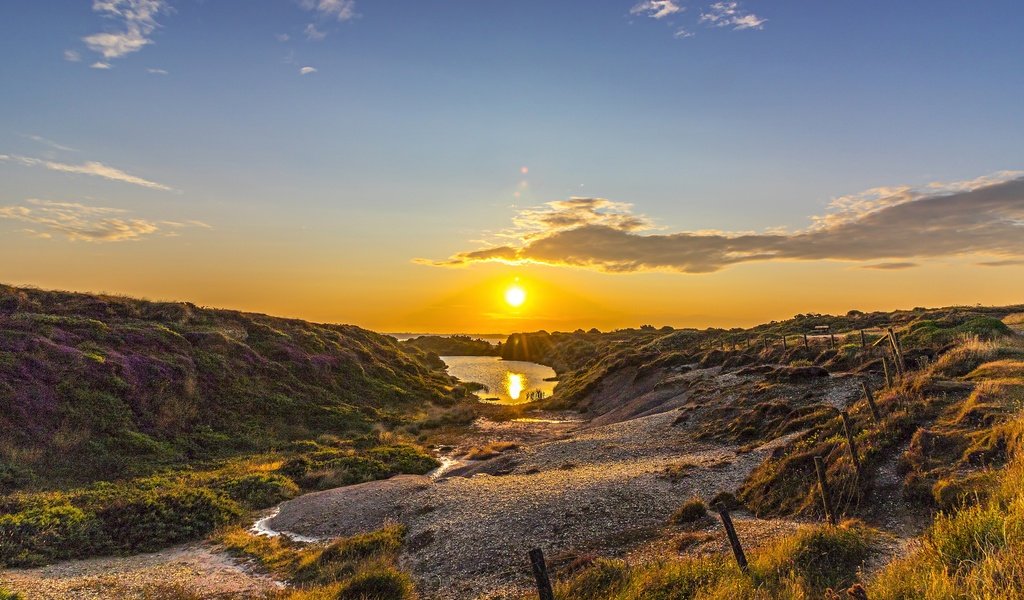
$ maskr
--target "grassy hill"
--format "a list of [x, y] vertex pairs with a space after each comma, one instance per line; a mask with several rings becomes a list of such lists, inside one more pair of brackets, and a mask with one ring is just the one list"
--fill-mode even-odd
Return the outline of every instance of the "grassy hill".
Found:
[[386, 431], [455, 403], [452, 380], [425, 353], [382, 335], [347, 325], [327, 325], [178, 303], [159, 303], [127, 298], [0, 286], [0, 491], [9, 494], [0, 501], [0, 564], [30, 564], [63, 557], [149, 549], [203, 535], [217, 526], [237, 520], [246, 509], [269, 505], [300, 491], [369, 480], [401, 472], [423, 473], [437, 464], [421, 448]]

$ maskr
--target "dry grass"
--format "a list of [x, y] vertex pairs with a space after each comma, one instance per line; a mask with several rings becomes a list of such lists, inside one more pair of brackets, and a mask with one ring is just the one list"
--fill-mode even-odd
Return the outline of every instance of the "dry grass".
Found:
[[507, 451], [519, 448], [519, 444], [511, 442], [495, 442], [484, 446], [480, 446], [472, 448], [462, 457], [467, 460], [486, 460], [498, 456]]
[[259, 569], [291, 584], [295, 589], [281, 594], [281, 599], [294, 600], [346, 599], [405, 600], [416, 598], [415, 588], [409, 576], [396, 567], [397, 555], [401, 548], [405, 530], [401, 525], [392, 524], [373, 532], [339, 539], [327, 544], [300, 544], [281, 537], [256, 536], [238, 527], [225, 530], [218, 538], [219, 543], [231, 554], [252, 561]]
[[631, 565], [617, 560], [599, 559], [586, 569], [556, 584], [556, 598], [567, 600], [664, 600], [697, 598], [748, 599], [791, 598], [820, 598], [829, 589], [844, 589], [858, 580], [860, 567], [875, 551], [882, 534], [855, 521], [849, 521], [837, 526], [806, 526], [772, 546], [752, 554], [749, 574], [744, 574], [730, 561], [721, 556], [685, 557], [648, 564]]

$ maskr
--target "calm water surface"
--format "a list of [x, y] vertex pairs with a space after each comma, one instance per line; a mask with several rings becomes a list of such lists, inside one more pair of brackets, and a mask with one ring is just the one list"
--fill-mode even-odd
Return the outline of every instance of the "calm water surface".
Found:
[[497, 402], [504, 404], [516, 404], [529, 401], [528, 393], [542, 391], [545, 398], [551, 395], [556, 382], [543, 380], [557, 376], [550, 367], [530, 362], [520, 361], [508, 361], [495, 357], [457, 356], [442, 356], [442, 360], [447, 364], [449, 374], [463, 381], [480, 383], [487, 386], [487, 390], [482, 390], [476, 393], [482, 398], [497, 398]]

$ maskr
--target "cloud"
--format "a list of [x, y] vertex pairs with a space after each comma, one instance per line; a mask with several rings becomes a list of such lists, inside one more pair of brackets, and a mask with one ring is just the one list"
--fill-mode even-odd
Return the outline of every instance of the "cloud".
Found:
[[917, 263], [911, 262], [882, 262], [884, 263], [879, 263], [864, 265], [860, 267], [864, 269], [883, 270], [900, 270], [912, 268], [919, 266]]
[[104, 70], [111, 69], [112, 67], [110, 63], [103, 62], [101, 61], [97, 61], [90, 65], [90, 68]]
[[761, 29], [766, 20], [743, 10], [736, 1], [720, 1], [709, 5], [706, 11], [701, 11], [700, 22], [717, 27], [731, 27], [736, 30], [753, 29]]
[[660, 19], [685, 10], [672, 0], [642, 0], [633, 6], [630, 11], [630, 14], [637, 15], [643, 15], [655, 19]]
[[657, 231], [649, 218], [634, 213], [631, 205], [598, 198], [571, 198], [520, 211], [513, 219], [513, 227], [498, 234], [499, 242], [482, 249], [457, 253], [444, 261], [419, 259], [415, 262], [440, 266], [461, 266], [479, 262], [534, 263], [617, 272], [664, 270], [688, 273], [714, 272], [734, 264], [787, 260], [884, 261], [873, 268], [907, 268], [913, 259], [972, 254], [985, 254], [1013, 260], [1024, 255], [1024, 172], [1004, 172], [969, 183], [936, 184], [917, 189], [907, 187], [883, 188], [833, 200], [831, 214], [812, 218], [812, 226], [798, 232], [723, 232], [691, 231], [664, 233]]
[[162, 69], [158, 68], [147, 68], [146, 71], [150, 74], [163, 75], [167, 75], [169, 74], [167, 70]]
[[22, 230], [25, 234], [39, 238], [48, 239], [55, 235], [61, 235], [73, 241], [102, 242], [110, 242], [138, 240], [158, 232], [161, 228], [155, 223], [147, 220], [123, 217], [125, 210], [113, 208], [89, 206], [77, 203], [31, 199], [22, 205], [0, 206], [0, 218], [25, 222], [37, 227]]
[[67, 173], [89, 175], [163, 191], [171, 191], [174, 189], [163, 184], [147, 180], [95, 161], [88, 161], [80, 165], [75, 165], [40, 159], [13, 155], [0, 155], [0, 161], [13, 162], [26, 166], [42, 166], [50, 170]]
[[692, 37], [696, 34], [684, 28], [679, 28], [673, 35], [674, 38], [681, 39]]
[[299, 74], [302, 75], [306, 75], [317, 72], [317, 69], [313, 67], [309, 66], [304, 66], [299, 69]]
[[71, 62], [81, 62], [81, 57], [80, 53], [74, 50], [69, 49], [64, 51], [63, 56], [64, 60]]
[[1005, 259], [1003, 260], [998, 260], [981, 262], [977, 263], [979, 266], [992, 267], [1015, 266], [1024, 266], [1024, 259]]
[[275, 34], [275, 39], [280, 42], [286, 42], [290, 40], [290, 36], [289, 35], [285, 33], [280, 33], [282, 34]]
[[304, 10], [314, 11], [323, 18], [331, 18], [340, 21], [347, 21], [355, 18], [355, 0], [299, 0], [300, 5]]
[[326, 32], [319, 30], [313, 23], [308, 24], [304, 30], [304, 34], [307, 39], [314, 41], [320, 41], [326, 38]]
[[22, 134], [23, 137], [54, 149], [67, 152], [78, 152], [73, 148], [69, 147], [53, 141], [38, 135], [28, 134]]
[[[89, 49], [99, 54], [106, 60], [118, 58], [140, 50], [153, 41], [148, 37], [158, 26], [155, 16], [167, 11], [169, 7], [165, 0], [93, 0], [92, 10], [106, 17], [121, 21], [122, 30], [94, 34], [84, 37], [83, 40]], [[102, 62], [95, 64], [107, 64]]]

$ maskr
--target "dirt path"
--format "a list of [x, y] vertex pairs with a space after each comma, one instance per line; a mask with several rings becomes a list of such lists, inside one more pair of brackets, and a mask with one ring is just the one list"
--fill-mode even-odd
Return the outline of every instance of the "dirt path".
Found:
[[[734, 446], [698, 442], [687, 428], [674, 426], [678, 411], [667, 410], [624, 421], [596, 426], [585, 424], [570, 432], [559, 429], [554, 439], [529, 444], [472, 468], [457, 469], [438, 479], [405, 476], [303, 496], [284, 504], [269, 526], [313, 537], [347, 535], [395, 520], [407, 525], [409, 544], [401, 563], [414, 574], [426, 599], [508, 598], [528, 588], [530, 580], [526, 552], [540, 546], [551, 556], [566, 551], [620, 554], [659, 534], [670, 514], [686, 499], [697, 496], [707, 499], [722, 491], [733, 491], [782, 439], [743, 454]], [[514, 426], [480, 422], [481, 438], [515, 441]], [[682, 386], [676, 390], [658, 389], [658, 401], [677, 406], [685, 400]], [[748, 523], [741, 517], [746, 530], [777, 531], [755, 519]], [[679, 479], [666, 476], [666, 467], [690, 465]]]
[[205, 544], [188, 544], [153, 553], [124, 557], [107, 557], [64, 562], [39, 568], [0, 571], [0, 586], [22, 593], [27, 600], [95, 600], [115, 598], [122, 600], [173, 598], [193, 598], [244, 599], [259, 598], [281, 588], [279, 584], [268, 577], [250, 572], [241, 565]]

